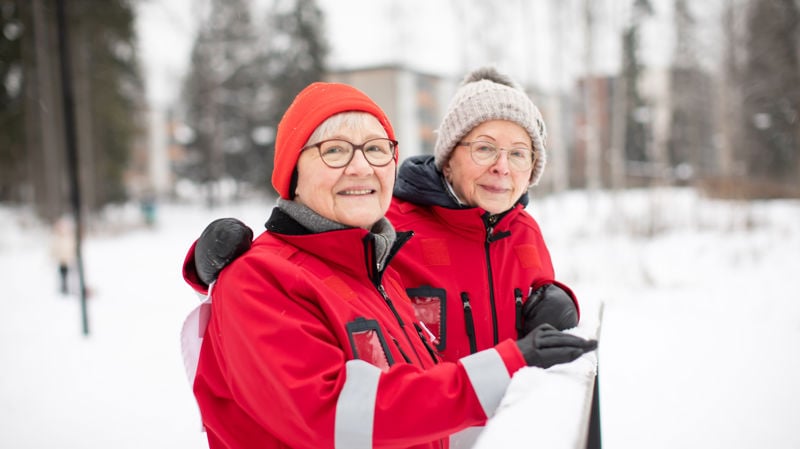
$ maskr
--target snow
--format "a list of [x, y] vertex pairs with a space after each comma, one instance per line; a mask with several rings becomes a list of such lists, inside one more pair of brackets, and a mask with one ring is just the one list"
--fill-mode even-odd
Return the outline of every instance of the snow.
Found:
[[[610, 448], [800, 448], [800, 324], [800, 202], [785, 200], [762, 202], [730, 202], [705, 199], [690, 190], [652, 190], [616, 194], [572, 192], [533, 199], [530, 209], [541, 223], [560, 279], [572, 286], [580, 299], [605, 303], [599, 357], [603, 444]], [[0, 267], [5, 291], [0, 304], [0, 447], [20, 449], [47, 448], [202, 448], [207, 446], [181, 360], [179, 334], [184, 317], [198, 302], [197, 296], [182, 282], [180, 268], [187, 247], [213, 217], [238, 216], [259, 232], [272, 206], [265, 201], [253, 200], [211, 210], [192, 204], [160, 204], [157, 227], [145, 228], [134, 205], [108, 212], [102, 225], [96, 225], [84, 241], [85, 273], [92, 292], [88, 302], [89, 336], [82, 335], [80, 305], [76, 297], [57, 293], [57, 271], [49, 253], [49, 233], [27, 211], [0, 206]], [[519, 442], [532, 445], [536, 435], [522, 435]], [[557, 413], [559, 402], [540, 405]]]

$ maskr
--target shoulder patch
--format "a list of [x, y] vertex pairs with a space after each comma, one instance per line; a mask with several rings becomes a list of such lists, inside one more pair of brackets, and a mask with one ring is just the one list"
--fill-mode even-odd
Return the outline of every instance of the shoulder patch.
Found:
[[429, 238], [427, 239], [421, 239], [420, 242], [422, 253], [425, 263], [430, 266], [447, 266], [451, 265], [448, 247], [445, 239], [435, 238]]
[[340, 277], [335, 275], [330, 276], [325, 278], [323, 282], [327, 287], [335, 291], [340, 297], [346, 301], [351, 301], [356, 299], [356, 294]]
[[528, 244], [522, 244], [515, 246], [514, 250], [519, 261], [522, 267], [527, 268], [542, 268], [539, 252], [538, 251], [536, 245]]

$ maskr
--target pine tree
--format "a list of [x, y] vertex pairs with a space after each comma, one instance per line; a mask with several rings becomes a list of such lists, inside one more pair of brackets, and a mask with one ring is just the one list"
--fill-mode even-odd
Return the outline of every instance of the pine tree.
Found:
[[[109, 0], [100, 9], [93, 0], [72, 0], [65, 3], [72, 85], [74, 94], [81, 178], [80, 183], [86, 209], [98, 210], [108, 203], [126, 200], [125, 172], [132, 148], [141, 133], [139, 118], [143, 89], [136, 60], [133, 8], [128, 0]], [[0, 194], [31, 202], [42, 217], [52, 220], [64, 212], [68, 196], [64, 150], [65, 135], [62, 110], [62, 92], [56, 20], [56, 0], [5, 1], [0, 3], [0, 13], [4, 21], [4, 39], [0, 39], [0, 59], [9, 62], [0, 64], [11, 71], [4, 74], [5, 93], [12, 94], [0, 113], [3, 118], [3, 137], [9, 144], [6, 151], [0, 149], [3, 159], [10, 153], [9, 165], [4, 164], [1, 185], [12, 185], [8, 190], [0, 186]], [[13, 55], [19, 50], [19, 59]]]
[[195, 133], [195, 138], [189, 147], [191, 156], [179, 174], [207, 185], [209, 205], [214, 204], [218, 196], [214, 189], [224, 178], [241, 179], [242, 164], [236, 163], [253, 150], [250, 129], [254, 105], [254, 93], [260, 80], [253, 78], [255, 62], [258, 58], [256, 40], [252, 24], [250, 0], [212, 0], [210, 13], [207, 20], [202, 24], [192, 50], [190, 71], [183, 86], [183, 93], [186, 121]]
[[[179, 175], [210, 186], [225, 177], [258, 189], [269, 189], [272, 167], [274, 136], [283, 113], [297, 94], [307, 85], [322, 78], [327, 45], [323, 37], [323, 16], [313, 0], [276, 1], [268, 13], [263, 25], [256, 29], [252, 26], [249, 0], [212, 0], [210, 19], [203, 24], [193, 47], [190, 71], [183, 86], [183, 105], [187, 122], [195, 131], [195, 137], [189, 148], [191, 156], [180, 168]], [[209, 200], [213, 205], [214, 197], [209, 188]]]
[[73, 1], [69, 3], [75, 7], [71, 19], [77, 38], [74, 42], [74, 66], [77, 76], [75, 88], [78, 112], [79, 143], [83, 148], [80, 161], [87, 203], [90, 209], [96, 210], [108, 204], [123, 202], [129, 199], [125, 179], [134, 145], [143, 133], [142, 118], [144, 90], [137, 60], [134, 10], [130, 0], [113, 0], [104, 2], [103, 8], [98, 8], [93, 0]]

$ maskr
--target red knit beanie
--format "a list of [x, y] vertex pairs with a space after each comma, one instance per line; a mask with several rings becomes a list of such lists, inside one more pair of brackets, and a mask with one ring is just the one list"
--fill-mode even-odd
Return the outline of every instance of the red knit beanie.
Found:
[[[301, 150], [317, 127], [330, 117], [339, 113], [351, 111], [359, 111], [368, 113], [376, 117], [387, 133], [389, 139], [395, 140], [393, 128], [382, 109], [364, 93], [353, 87], [345, 84], [316, 82], [308, 86], [298, 94], [286, 111], [278, 126], [275, 146], [274, 163], [272, 178], [272, 184], [282, 198], [291, 200], [290, 184]], [[395, 160], [399, 156], [395, 153]]]

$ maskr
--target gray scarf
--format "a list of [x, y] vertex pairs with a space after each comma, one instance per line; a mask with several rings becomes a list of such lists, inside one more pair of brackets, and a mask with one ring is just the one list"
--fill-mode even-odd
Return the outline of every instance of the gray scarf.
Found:
[[[319, 233], [352, 228], [340, 223], [325, 218], [306, 206], [296, 202], [279, 198], [276, 204], [280, 209], [299, 223], [314, 233]], [[383, 217], [373, 225], [370, 231], [375, 237], [375, 256], [379, 269], [383, 269], [385, 262], [390, 250], [396, 239], [396, 232], [392, 225], [386, 218]]]

